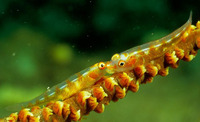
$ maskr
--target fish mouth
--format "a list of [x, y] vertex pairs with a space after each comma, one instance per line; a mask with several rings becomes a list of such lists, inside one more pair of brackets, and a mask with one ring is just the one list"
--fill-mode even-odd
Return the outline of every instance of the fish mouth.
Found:
[[115, 67], [110, 63], [107, 63], [106, 67], [107, 65], [106, 71], [109, 75], [110, 73], [110, 75], [115, 73], [115, 69], [114, 71]]
[[113, 70], [107, 69], [106, 72], [110, 75], [114, 74], [114, 71]]

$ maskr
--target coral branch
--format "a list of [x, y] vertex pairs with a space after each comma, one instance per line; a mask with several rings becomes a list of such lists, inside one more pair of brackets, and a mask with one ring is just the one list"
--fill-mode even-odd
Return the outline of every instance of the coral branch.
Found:
[[[61, 101], [51, 101], [44, 107], [35, 106], [30, 109], [26, 108], [22, 109], [19, 113], [12, 113], [9, 117], [5, 117], [2, 121], [7, 121], [11, 122], [18, 121], [25, 122], [29, 121], [32, 122], [45, 121], [49, 122], [54, 121], [76, 121], [81, 120], [82, 116], [89, 114], [93, 110], [98, 113], [102, 113], [104, 111], [105, 105], [107, 105], [112, 101], [116, 101], [125, 97], [129, 89], [133, 92], [137, 92], [139, 88], [139, 85], [143, 83], [152, 82], [154, 76], [158, 75], [166, 76], [168, 73], [168, 67], [170, 66], [176, 68], [178, 65], [178, 61], [182, 59], [186, 61], [190, 61], [196, 56], [197, 50], [200, 46], [200, 38], [199, 21], [197, 24], [197, 30], [192, 25], [188, 32], [182, 33], [183, 37], [180, 43], [177, 43], [177, 45], [172, 47], [166, 52], [158, 58], [154, 59], [154, 63], [150, 64], [143, 65], [141, 64], [128, 71], [115, 73], [110, 76], [104, 76], [93, 85], [76, 92], [76, 93], [69, 97]], [[117, 58], [118, 54], [113, 58]]]

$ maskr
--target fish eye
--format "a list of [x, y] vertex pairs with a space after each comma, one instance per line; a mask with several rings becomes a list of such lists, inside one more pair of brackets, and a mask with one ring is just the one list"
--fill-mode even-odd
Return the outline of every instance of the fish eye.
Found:
[[103, 68], [104, 70], [106, 66], [104, 62], [100, 62], [98, 65], [99, 69], [103, 70]]
[[118, 65], [121, 67], [125, 65], [125, 61], [122, 60], [118, 62]]

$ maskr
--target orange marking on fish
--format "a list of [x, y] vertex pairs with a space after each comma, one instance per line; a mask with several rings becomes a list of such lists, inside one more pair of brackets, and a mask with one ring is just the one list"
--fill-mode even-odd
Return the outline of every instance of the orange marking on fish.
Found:
[[122, 53], [122, 56], [123, 54], [126, 58], [128, 55], [127, 53]]
[[94, 79], [98, 78], [99, 76], [99, 74], [94, 71], [90, 71], [92, 72], [88, 72], [88, 76]]
[[128, 59], [127, 65], [130, 66], [134, 65], [136, 63], [136, 59], [135, 56], [130, 56]]

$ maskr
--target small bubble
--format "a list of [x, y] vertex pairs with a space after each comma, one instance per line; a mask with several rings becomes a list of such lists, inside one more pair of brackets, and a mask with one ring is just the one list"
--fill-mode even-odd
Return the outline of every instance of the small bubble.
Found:
[[154, 35], [154, 33], [151, 33], [151, 35]]
[[16, 53], [12, 53], [12, 56], [16, 56]]

